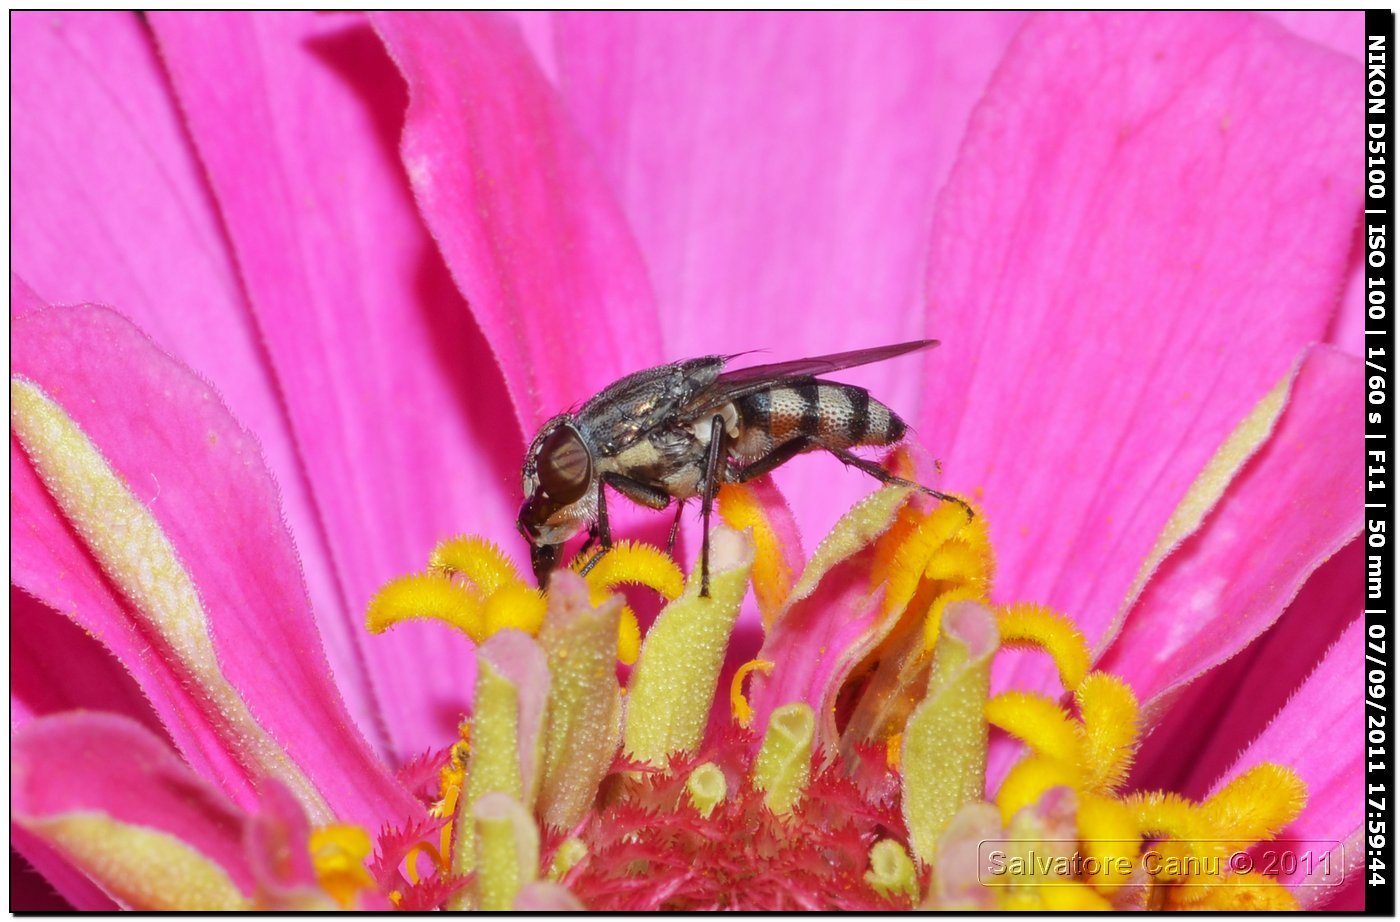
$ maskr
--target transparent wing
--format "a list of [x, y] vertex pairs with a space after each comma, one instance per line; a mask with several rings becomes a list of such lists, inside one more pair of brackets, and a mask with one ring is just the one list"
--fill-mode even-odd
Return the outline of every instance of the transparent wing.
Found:
[[687, 417], [699, 414], [727, 402], [790, 380], [820, 376], [839, 370], [879, 362], [939, 345], [939, 340], [918, 340], [909, 342], [726, 371], [688, 403], [684, 412]]

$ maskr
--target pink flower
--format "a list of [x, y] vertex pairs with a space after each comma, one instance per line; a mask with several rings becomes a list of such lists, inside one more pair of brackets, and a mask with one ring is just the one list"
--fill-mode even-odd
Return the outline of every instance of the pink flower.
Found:
[[[392, 768], [453, 743], [475, 679], [474, 647], [424, 623], [369, 636], [363, 614], [377, 589], [464, 528], [521, 553], [513, 526], [523, 445], [542, 420], [631, 370], [690, 355], [770, 347], [776, 359], [936, 335], [944, 344], [919, 367], [907, 359], [850, 373], [911, 419], [920, 445], [943, 460], [942, 488], [976, 497], [998, 564], [992, 603], [1035, 602], [1070, 615], [1099, 663], [1128, 682], [1151, 727], [1126, 788], [1168, 788], [1200, 800], [1265, 760], [1293, 767], [1309, 794], [1283, 835], [1344, 843], [1338, 860], [1359, 861], [1361, 742], [1326, 734], [1357, 702], [1359, 471], [1353, 403], [1360, 341], [1355, 233], [1352, 28], [1327, 15], [828, 16], [428, 15], [25, 15], [15, 17], [12, 444], [14, 796], [19, 850], [74, 906], [153, 905], [185, 893], [114, 886], [93, 869], [119, 855], [148, 856], [225, 898], [279, 906], [331, 896], [374, 906], [439, 828], [420, 799], [437, 764]], [[757, 617], [744, 616], [730, 655], [781, 657], [772, 675], [749, 678], [759, 729], [784, 705], [828, 705], [884, 629], [876, 610], [828, 583], [761, 633]], [[805, 532], [819, 534], [871, 484], [825, 457], [795, 460], [776, 477]], [[1057, 672], [1041, 653], [998, 656], [992, 689], [1057, 690]], [[999, 730], [986, 753], [989, 798], [1023, 749]], [[1286, 879], [1303, 905], [1351, 905], [1358, 893]], [[624, 532], [656, 539], [667, 523], [624, 512]], [[349, 827], [380, 833], [369, 868]], [[101, 753], [120, 754], [106, 781]]]

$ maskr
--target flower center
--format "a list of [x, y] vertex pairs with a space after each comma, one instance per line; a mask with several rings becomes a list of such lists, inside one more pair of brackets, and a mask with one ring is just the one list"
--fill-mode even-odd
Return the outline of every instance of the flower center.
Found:
[[[462, 885], [450, 908], [583, 904], [590, 909], [1095, 908], [1219, 908], [1294, 905], [1288, 892], [1263, 877], [1233, 874], [1223, 857], [1276, 835], [1299, 814], [1307, 795], [1295, 772], [1273, 764], [1256, 765], [1202, 803], [1159, 791], [1124, 792], [1141, 734], [1138, 701], [1123, 679], [1091, 668], [1089, 647], [1070, 619], [1036, 604], [991, 604], [994, 555], [984, 521], [950, 502], [931, 506], [901, 487], [880, 490], [839, 523], [796, 580], [770, 489], [727, 486], [720, 496], [724, 526], [712, 533], [710, 598], [702, 598], [663, 552], [643, 545], [619, 544], [582, 580], [568, 570], [554, 576], [548, 596], [528, 587], [499, 550], [478, 538], [454, 538], [435, 549], [426, 572], [393, 581], [374, 598], [367, 619], [374, 632], [411, 617], [438, 618], [467, 633], [480, 648], [473, 716], [442, 770], [432, 813], [442, 821], [424, 848]], [[712, 712], [726, 645], [744, 595], [752, 584], [771, 642], [820, 603], [827, 582], [838, 584], [826, 621], [858, 625], [861, 633], [832, 634], [846, 646], [812, 645], [814, 657], [845, 656], [805, 687], [788, 680], [812, 665], [775, 643], [737, 671], [729, 685], [728, 715]], [[1014, 689], [990, 694], [991, 662], [999, 648], [1034, 649], [1049, 655], [1061, 683], [1060, 696]], [[622, 584], [647, 585], [669, 601], [642, 642], [633, 615], [612, 592]], [[1024, 754], [985, 803], [989, 729], [994, 727], [1025, 747]], [[616, 661], [633, 666], [625, 693], [616, 680]]]

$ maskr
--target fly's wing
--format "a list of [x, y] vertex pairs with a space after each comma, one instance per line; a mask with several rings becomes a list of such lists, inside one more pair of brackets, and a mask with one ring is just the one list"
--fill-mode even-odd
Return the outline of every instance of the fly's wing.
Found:
[[720, 375], [685, 407], [683, 415], [687, 418], [697, 417], [728, 402], [794, 379], [812, 378], [839, 370], [878, 362], [937, 346], [938, 340], [919, 340], [903, 343], [738, 369]]
[[575, 418], [589, 430], [600, 452], [607, 457], [614, 456], [650, 433], [675, 420], [698, 394], [714, 384], [727, 360], [726, 356], [708, 356], [643, 370], [618, 380], [583, 405]]

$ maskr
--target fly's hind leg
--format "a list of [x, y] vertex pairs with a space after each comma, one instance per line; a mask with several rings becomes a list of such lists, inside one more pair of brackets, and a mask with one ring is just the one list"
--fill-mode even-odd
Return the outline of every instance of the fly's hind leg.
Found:
[[729, 478], [732, 482], [743, 483], [770, 472], [790, 460], [797, 455], [815, 446], [815, 441], [806, 435], [799, 435], [775, 449], [766, 455], [745, 466], [734, 469], [729, 473]]
[[657, 510], [664, 509], [671, 501], [670, 494], [641, 482], [614, 472], [607, 472], [600, 477], [598, 487], [598, 520], [596, 526], [590, 530], [590, 538], [584, 547], [590, 546], [595, 535], [599, 541], [600, 549], [579, 571], [581, 576], [586, 576], [613, 545], [607, 513], [604, 487], [609, 486], [636, 502]]
[[874, 477], [885, 484], [894, 484], [916, 489], [940, 500], [952, 502], [962, 507], [966, 513], [969, 521], [973, 519], [975, 514], [971, 506], [959, 497], [937, 491], [918, 483], [895, 476], [874, 462], [861, 458], [846, 450], [833, 448], [827, 450], [847, 465], [852, 466]]

